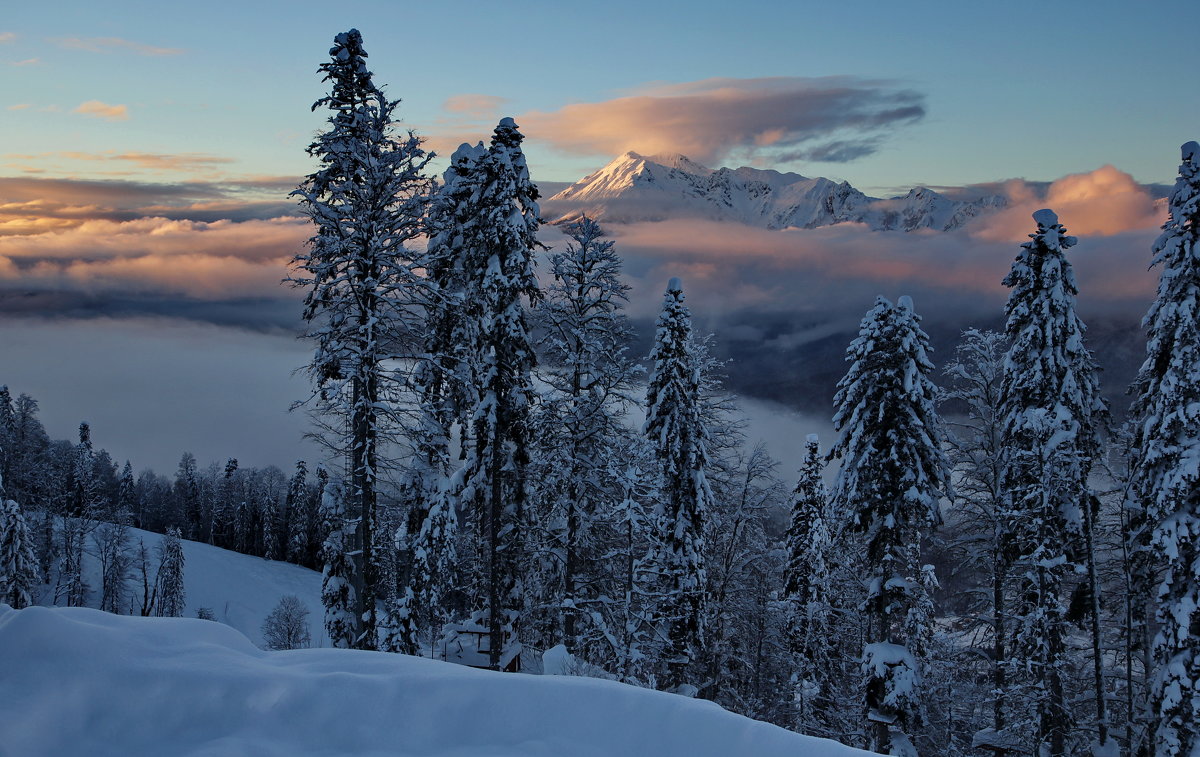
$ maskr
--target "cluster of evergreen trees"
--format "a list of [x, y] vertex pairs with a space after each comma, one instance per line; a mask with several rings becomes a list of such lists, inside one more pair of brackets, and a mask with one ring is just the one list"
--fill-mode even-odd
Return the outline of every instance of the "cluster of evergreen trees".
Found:
[[[295, 192], [317, 231], [294, 265], [313, 342], [311, 411], [344, 475], [242, 471], [235, 461], [201, 472], [186, 454], [174, 481], [117, 467], [81, 433], [78, 445], [45, 440], [32, 399], [0, 397], [0, 450], [8, 496], [41, 515], [30, 533], [16, 504], [0, 509], [0, 588], [13, 604], [29, 603], [31, 576], [59, 575], [56, 601], [79, 605], [90, 590], [78, 577], [83, 545], [109, 564], [132, 551], [102, 534], [127, 523], [324, 569], [325, 627], [336, 646], [434, 655], [447, 631], [466, 622], [484, 630], [493, 668], [518, 639], [530, 651], [564, 645], [581, 672], [710, 698], [736, 712], [888, 754], [1192, 754], [1199, 748], [1200, 696], [1200, 312], [1200, 146], [1189, 142], [1154, 261], [1163, 268], [1159, 294], [1146, 319], [1150, 342], [1126, 430], [1114, 430], [1075, 308], [1077, 289], [1066, 253], [1077, 241], [1044, 209], [1009, 273], [1005, 334], [967, 330], [937, 389], [929, 344], [910, 299], [877, 299], [848, 350], [833, 421], [841, 437], [827, 454], [809, 436], [802, 471], [790, 496], [763, 447], [748, 448], [703, 337], [694, 334], [680, 281], [668, 282], [646, 376], [630, 354], [620, 257], [589, 218], [564, 228], [572, 243], [551, 254], [544, 289], [534, 275], [539, 208], [514, 121], [500, 120], [490, 142], [457, 149], [440, 183], [429, 179], [419, 137], [394, 134], [395, 109], [367, 70], [360, 34], [338, 34], [326, 65], [328, 127], [309, 148], [320, 167]], [[101, 607], [134, 611], [118, 580], [103, 579]], [[183, 567], [164, 551], [155, 586], [167, 586]], [[161, 615], [183, 606], [173, 588], [153, 600]], [[142, 549], [142, 610], [152, 592]], [[827, 489], [824, 469], [837, 460], [837, 477]]]
[[[38, 416], [38, 402], [25, 393], [13, 399], [6, 385], [0, 387], [0, 582], [11, 606], [24, 607], [41, 598], [69, 606], [96, 606], [109, 612], [174, 616], [184, 612], [183, 554], [179, 539], [186, 538], [271, 559], [284, 559], [310, 567], [321, 567], [320, 547], [327, 531], [317, 509], [326, 473], [320, 468], [314, 482], [308, 480], [305, 462], [300, 462], [290, 483], [278, 468], [240, 469], [233, 458], [222, 468], [213, 463], [201, 471], [191, 453], [183, 453], [174, 481], [145, 469], [135, 478], [130, 461], [118, 468], [106, 450], [93, 448], [89, 424], [80, 424], [78, 443], [50, 439]], [[131, 534], [132, 527], [166, 534], [155, 556]], [[92, 561], [99, 571], [99, 583], [89, 584], [84, 559]]]

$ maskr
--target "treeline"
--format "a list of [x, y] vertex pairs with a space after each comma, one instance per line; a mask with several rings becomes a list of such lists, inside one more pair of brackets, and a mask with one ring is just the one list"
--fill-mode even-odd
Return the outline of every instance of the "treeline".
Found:
[[[13, 399], [7, 386], [0, 386], [0, 441], [3, 482], [8, 497], [44, 515], [60, 517], [86, 517], [161, 533], [173, 526], [180, 529], [182, 537], [249, 554], [321, 569], [318, 552], [326, 534], [321, 532], [319, 511], [320, 493], [329, 476], [323, 467], [311, 474], [301, 460], [290, 477], [276, 467], [240, 468], [236, 459], [230, 459], [222, 466], [212, 462], [201, 469], [192, 453], [184, 452], [173, 478], [143, 468], [136, 476], [131, 461], [119, 466], [105, 449], [92, 447], [89, 424], [81, 423], [79, 441], [51, 440], [38, 416], [38, 401], [25, 393]], [[45, 554], [54, 552], [47, 544], [39, 544], [43, 564], [48, 564]]]

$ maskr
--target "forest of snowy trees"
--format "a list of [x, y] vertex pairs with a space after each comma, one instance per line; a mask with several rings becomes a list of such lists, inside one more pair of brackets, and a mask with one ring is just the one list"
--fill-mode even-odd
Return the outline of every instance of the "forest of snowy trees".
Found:
[[[182, 538], [324, 571], [325, 628], [336, 646], [437, 656], [445, 635], [478, 628], [490, 668], [562, 645], [581, 673], [709, 699], [737, 713], [886, 754], [1195, 755], [1200, 745], [1200, 145], [1189, 141], [1153, 260], [1162, 277], [1146, 321], [1148, 349], [1123, 426], [1102, 398], [1067, 253], [1078, 244], [1051, 210], [1039, 211], [1007, 277], [1006, 333], [966, 330], [940, 370], [911, 298], [876, 300], [849, 346], [832, 416], [838, 440], [796, 439], [805, 460], [796, 480], [747, 439], [705, 335], [694, 333], [682, 281], [667, 281], [650, 355], [633, 355], [619, 251], [593, 219], [569, 223], [565, 248], [545, 251], [538, 241], [539, 210], [516, 122], [502, 119], [488, 142], [459, 147], [440, 181], [429, 176], [421, 138], [396, 131], [397, 107], [368, 71], [361, 35], [353, 30], [338, 35], [321, 72], [330, 92], [312, 107], [329, 113], [309, 151], [318, 167], [294, 192], [314, 229], [288, 280], [303, 292], [313, 394], [303, 405], [329, 453], [321, 464], [247, 470], [232, 459], [205, 467], [185, 452], [173, 477], [118, 464], [92, 444], [86, 423], [74, 442], [48, 439], [32, 396], [0, 393], [0, 598], [18, 608], [47, 593], [53, 603], [145, 615], [179, 615], [183, 607]], [[131, 542], [129, 526], [167, 533], [159, 555]], [[80, 568], [85, 552], [102, 565], [101, 585], [87, 585]]]

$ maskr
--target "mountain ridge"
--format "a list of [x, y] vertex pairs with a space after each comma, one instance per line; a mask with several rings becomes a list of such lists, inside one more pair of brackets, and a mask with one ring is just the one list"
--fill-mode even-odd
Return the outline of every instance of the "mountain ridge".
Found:
[[645, 156], [631, 151], [615, 158], [605, 166], [545, 200], [546, 217], [556, 224], [575, 220], [584, 215], [614, 223], [652, 222], [684, 217], [699, 217], [772, 229], [821, 227], [842, 223], [861, 223], [876, 231], [949, 231], [960, 228], [975, 218], [1008, 206], [1003, 195], [989, 195], [972, 200], [956, 200], [926, 187], [915, 187], [905, 195], [888, 198], [870, 197], [847, 182], [752, 167], [710, 169], [678, 153]]

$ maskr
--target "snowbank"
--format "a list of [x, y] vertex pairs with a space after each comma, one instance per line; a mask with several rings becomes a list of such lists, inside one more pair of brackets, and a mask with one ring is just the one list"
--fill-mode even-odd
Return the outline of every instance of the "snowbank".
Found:
[[491, 673], [421, 658], [334, 649], [264, 652], [229, 626], [195, 619], [117, 616], [90, 609], [33, 607], [18, 611], [0, 605], [0, 734], [3, 753], [28, 757], [47, 755], [130, 755], [280, 756], [358, 755], [444, 757], [619, 756], [758, 757], [850, 757], [866, 753], [731, 714], [712, 704], [595, 679]]

